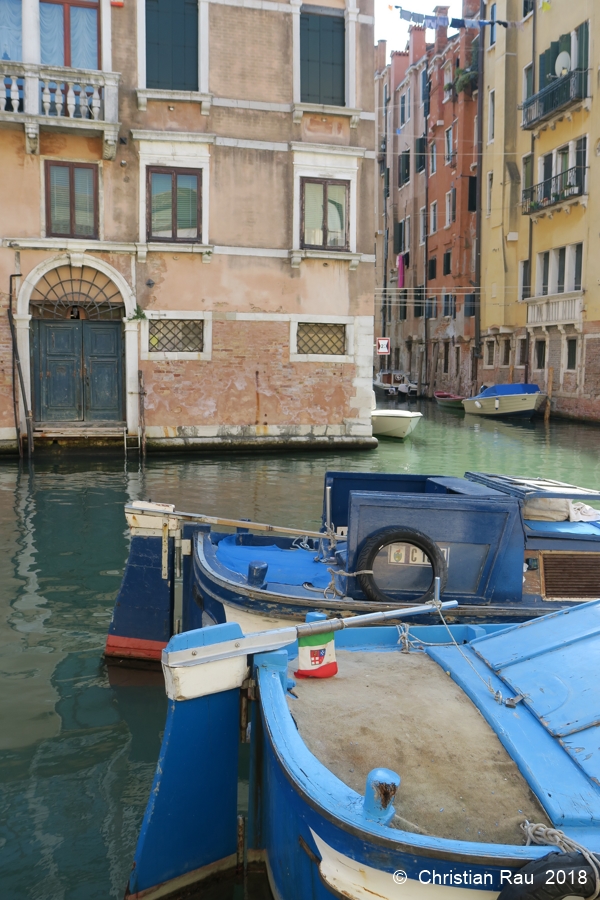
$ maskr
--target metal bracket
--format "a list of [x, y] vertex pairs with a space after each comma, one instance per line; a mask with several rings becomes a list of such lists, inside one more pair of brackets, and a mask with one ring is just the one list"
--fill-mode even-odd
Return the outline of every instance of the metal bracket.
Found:
[[168, 580], [168, 553], [169, 531], [169, 521], [168, 517], [163, 517], [162, 532], [162, 576], [163, 580]]

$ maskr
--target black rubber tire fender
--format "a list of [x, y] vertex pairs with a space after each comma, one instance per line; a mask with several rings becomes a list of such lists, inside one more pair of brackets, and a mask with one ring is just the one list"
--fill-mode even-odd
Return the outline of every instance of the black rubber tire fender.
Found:
[[[554, 851], [539, 859], [532, 861], [513, 874], [511, 883], [502, 887], [498, 900], [562, 900], [567, 897], [589, 897], [595, 892], [595, 875], [585, 857], [579, 852], [570, 852]], [[583, 871], [587, 876], [584, 884], [579, 883], [579, 875]], [[513, 883], [519, 875], [522, 882], [529, 881], [532, 883]], [[557, 878], [564, 879], [564, 884], [558, 883]]]
[[[381, 530], [367, 538], [359, 554], [356, 568], [358, 572], [372, 570], [374, 562], [379, 552], [386, 546], [393, 543], [408, 543], [420, 549], [428, 558], [432, 567], [432, 579], [428, 590], [414, 603], [425, 603], [434, 598], [434, 577], [440, 577], [440, 595], [444, 590], [447, 584], [448, 572], [447, 564], [439, 547], [429, 536], [418, 530], [407, 527], [401, 528], [393, 526]], [[370, 601], [389, 603], [397, 602], [378, 587], [372, 574], [360, 574], [356, 576], [364, 593]]]

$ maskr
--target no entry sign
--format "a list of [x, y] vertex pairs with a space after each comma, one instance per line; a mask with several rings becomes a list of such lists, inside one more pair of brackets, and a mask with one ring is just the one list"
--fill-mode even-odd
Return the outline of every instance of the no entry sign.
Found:
[[376, 338], [377, 355], [389, 355], [391, 351], [391, 339], [386, 337], [381, 338]]

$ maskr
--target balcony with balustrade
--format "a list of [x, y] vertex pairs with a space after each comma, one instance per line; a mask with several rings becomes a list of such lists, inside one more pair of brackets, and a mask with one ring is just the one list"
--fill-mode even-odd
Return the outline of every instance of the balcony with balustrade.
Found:
[[118, 95], [119, 77], [117, 73], [49, 66], [0, 60], [0, 123], [7, 122], [22, 124], [25, 131], [27, 153], [39, 153], [39, 131], [51, 131], [72, 132], [87, 136], [101, 136], [103, 140], [103, 158], [111, 160], [115, 157], [119, 126], [118, 117]]
[[579, 290], [572, 292], [541, 296], [536, 296], [519, 301], [527, 304], [527, 326], [557, 326], [572, 325], [580, 332], [583, 326], [584, 298], [583, 292]]
[[546, 216], [551, 216], [555, 212], [563, 210], [570, 211], [571, 206], [580, 203], [585, 204], [587, 200], [587, 168], [583, 166], [575, 166], [569, 169], [526, 189], [522, 193], [522, 215], [531, 215], [534, 220]]
[[555, 121], [576, 110], [589, 102], [588, 79], [588, 71], [576, 69], [564, 75], [556, 78], [549, 84], [524, 102], [522, 109], [523, 114], [522, 127], [526, 130], [541, 130]]

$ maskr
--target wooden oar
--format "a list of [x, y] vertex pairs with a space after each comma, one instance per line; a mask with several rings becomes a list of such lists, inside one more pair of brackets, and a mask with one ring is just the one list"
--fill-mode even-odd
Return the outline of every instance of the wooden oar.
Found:
[[167, 511], [160, 509], [153, 510], [147, 508], [141, 509], [132, 505], [125, 505], [125, 512], [134, 515], [152, 515], [164, 517], [175, 517], [204, 524], [243, 528], [266, 532], [287, 534], [296, 536], [307, 536], [319, 539], [334, 538], [333, 534], [302, 529], [298, 529], [251, 521], [233, 519], [217, 516], [210, 516], [173, 510]]

